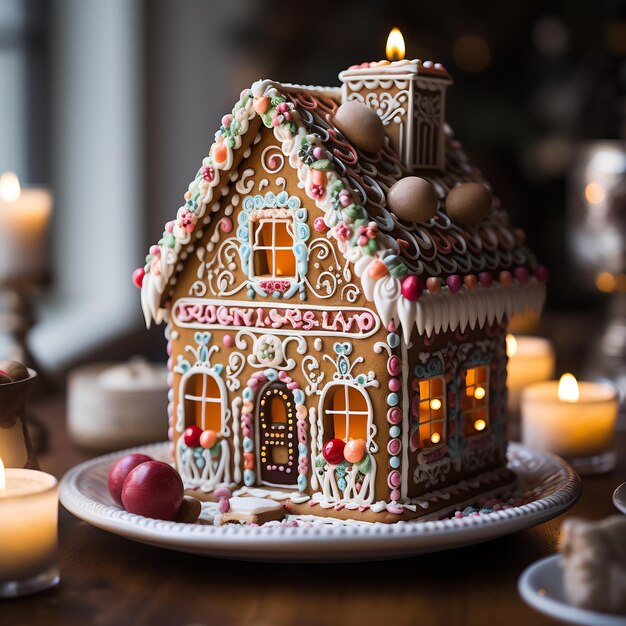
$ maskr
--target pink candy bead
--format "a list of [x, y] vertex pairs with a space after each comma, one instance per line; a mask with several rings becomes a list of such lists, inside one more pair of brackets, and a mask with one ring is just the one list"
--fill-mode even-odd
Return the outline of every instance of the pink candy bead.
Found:
[[524, 267], [516, 267], [514, 271], [514, 275], [517, 280], [521, 283], [525, 283], [527, 282], [529, 278], [529, 274], [528, 270]]
[[223, 336], [222, 342], [224, 346], [229, 348], [233, 346], [234, 344], [234, 340], [232, 336], [228, 334], [227, 334]]
[[401, 386], [400, 380], [397, 377], [393, 377], [389, 379], [388, 384], [389, 389], [393, 392], [396, 392], [400, 390]]
[[328, 227], [323, 217], [317, 217], [314, 221], [314, 229], [318, 232], [322, 233], [327, 231]]
[[478, 277], [481, 284], [485, 287], [490, 287], [492, 284], [493, 280], [491, 274], [487, 272], [481, 272]]
[[401, 370], [401, 362], [399, 357], [394, 355], [388, 360], [387, 367], [388, 373], [392, 376], [398, 376]]
[[451, 275], [446, 279], [446, 283], [449, 289], [453, 293], [457, 293], [460, 289], [462, 285], [462, 281], [459, 275]]
[[399, 501], [401, 497], [400, 491], [398, 490], [392, 490], [390, 496], [392, 501]]
[[316, 147], [315, 149], [314, 147], [313, 154], [314, 158], [318, 160], [323, 159], [326, 157], [326, 151], [324, 148], [320, 147]]
[[403, 280], [401, 288], [402, 294], [406, 299], [413, 302], [417, 301], [422, 293], [423, 289], [423, 285], [421, 279], [417, 276], [413, 275], [409, 275]]

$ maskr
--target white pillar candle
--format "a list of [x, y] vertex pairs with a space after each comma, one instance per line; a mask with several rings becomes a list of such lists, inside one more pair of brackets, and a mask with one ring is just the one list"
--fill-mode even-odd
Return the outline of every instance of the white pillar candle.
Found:
[[0, 461], [0, 597], [6, 597], [39, 590], [50, 586], [58, 581], [56, 566], [58, 506], [58, 482], [53, 476], [40, 471], [9, 468], [5, 470]]
[[549, 381], [535, 384], [526, 388], [523, 392], [521, 405], [523, 442], [531, 447], [551, 451], [573, 462], [575, 468], [577, 459], [581, 468], [591, 463], [593, 457], [614, 456], [614, 439], [618, 402], [617, 390], [611, 384], [590, 382], [578, 382], [571, 374], [566, 374], [559, 381]]
[[48, 189], [34, 187], [21, 189], [16, 175], [10, 171], [0, 175], [0, 282], [14, 282], [24, 279], [40, 278], [46, 272], [47, 262], [46, 256], [48, 227], [52, 206], [52, 196]]
[[508, 361], [507, 370], [507, 385], [509, 394], [508, 401], [509, 410], [514, 413], [520, 412], [520, 396], [523, 389], [531, 384], [548, 380], [553, 376], [555, 364], [555, 353], [553, 344], [548, 340], [540, 337], [524, 336], [516, 336], [509, 334], [506, 339]]

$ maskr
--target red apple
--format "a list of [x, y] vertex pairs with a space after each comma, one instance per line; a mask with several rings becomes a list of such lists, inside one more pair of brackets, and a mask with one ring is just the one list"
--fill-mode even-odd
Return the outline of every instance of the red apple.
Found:
[[124, 482], [122, 490], [122, 503], [128, 512], [146, 517], [167, 520], [172, 520], [177, 514], [182, 504], [184, 495], [184, 488], [183, 483], [177, 471], [167, 463], [156, 461], [149, 461], [140, 464], [129, 473]]
[[108, 488], [109, 492], [118, 505], [122, 505], [122, 501], [121, 497], [123, 484], [128, 474], [137, 466], [142, 463], [153, 460], [150, 456], [143, 454], [130, 454], [123, 457], [114, 464], [111, 468], [108, 475]]

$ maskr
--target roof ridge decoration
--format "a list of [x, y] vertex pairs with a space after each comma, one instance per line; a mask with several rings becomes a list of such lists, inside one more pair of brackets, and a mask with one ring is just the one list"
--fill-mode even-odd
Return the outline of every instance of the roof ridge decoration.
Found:
[[243, 91], [231, 114], [225, 115], [209, 152], [184, 196], [185, 204], [179, 208], [176, 220], [167, 223], [162, 238], [150, 248], [144, 268], [138, 270], [136, 281], [141, 287], [141, 301], [146, 324], [160, 323], [167, 313], [163, 303], [168, 287], [174, 284], [184, 259], [202, 235], [202, 226], [208, 223], [210, 211], [216, 211], [229, 179], [221, 180], [224, 173], [230, 172], [237, 151], [254, 118], [258, 116], [265, 127], [271, 128], [291, 166], [295, 169], [307, 195], [322, 212], [329, 236], [335, 240], [345, 259], [350, 262], [361, 281], [365, 297], [374, 303], [385, 326], [401, 326], [408, 343], [414, 324], [420, 333], [432, 334], [435, 330], [473, 327], [526, 308], [541, 311], [546, 290], [540, 282], [546, 278], [541, 265], [533, 278], [524, 267], [513, 279], [510, 272], [501, 272], [500, 285], [486, 279], [479, 284], [449, 282], [433, 293], [424, 290], [422, 279], [410, 269], [401, 257], [400, 245], [396, 239], [378, 228], [378, 224], [370, 219], [365, 207], [357, 202], [347, 180], [337, 174], [332, 157], [317, 134], [308, 132], [295, 107], [280, 91], [282, 84], [262, 79]]

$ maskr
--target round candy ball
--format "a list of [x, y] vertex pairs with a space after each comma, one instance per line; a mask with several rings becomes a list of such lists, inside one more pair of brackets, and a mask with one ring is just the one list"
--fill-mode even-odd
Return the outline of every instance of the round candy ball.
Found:
[[150, 456], [143, 454], [129, 454], [118, 460], [111, 468], [109, 472], [107, 484], [109, 492], [117, 504], [122, 505], [122, 501], [121, 497], [123, 484], [129, 473], [136, 467], [142, 463], [153, 460]]
[[438, 203], [438, 198], [434, 188], [428, 181], [423, 178], [415, 176], [407, 176], [393, 184], [387, 193], [387, 202], [390, 209], [398, 218], [414, 223], [426, 222], [436, 214]]
[[216, 445], [217, 441], [217, 433], [213, 430], [208, 429], [203, 431], [202, 432], [199, 438], [199, 443], [201, 447], [210, 449]]
[[145, 269], [142, 267], [140, 267], [135, 270], [134, 271], [132, 276], [133, 282], [138, 288], [141, 288], [142, 286], [145, 275]]
[[357, 463], [361, 461], [365, 455], [366, 449], [366, 442], [362, 439], [357, 439], [349, 441], [345, 446], [344, 451], [344, 457], [348, 462], [353, 463]]
[[0, 383], [16, 382], [22, 380], [27, 379], [29, 375], [28, 369], [22, 364], [16, 361], [6, 360], [2, 360], [0, 363]]
[[373, 109], [358, 101], [352, 100], [340, 105], [334, 117], [333, 124], [358, 148], [367, 152], [377, 152], [383, 148], [385, 133], [382, 121]]
[[344, 458], [344, 450], [346, 445], [344, 441], [338, 438], [334, 438], [325, 443], [323, 447], [322, 452], [325, 460], [332, 465], [336, 465], [342, 462]]
[[453, 188], [448, 194], [446, 200], [446, 210], [450, 219], [454, 222], [462, 224], [476, 224], [487, 216], [491, 208], [492, 202], [491, 194], [485, 186], [479, 183], [462, 183]]
[[196, 425], [192, 425], [185, 430], [183, 434], [183, 439], [185, 444], [189, 447], [198, 447], [200, 444], [200, 438], [203, 432], [201, 428]]
[[124, 507], [128, 512], [146, 517], [167, 520], [172, 520], [180, 510], [183, 501], [184, 493], [183, 483], [177, 471], [167, 463], [152, 460], [140, 464], [129, 473], [123, 484], [121, 497]]

